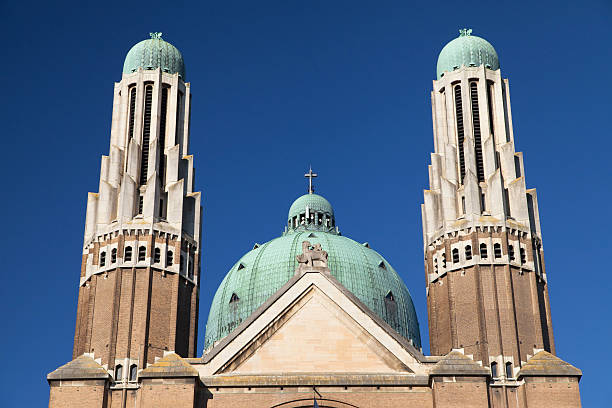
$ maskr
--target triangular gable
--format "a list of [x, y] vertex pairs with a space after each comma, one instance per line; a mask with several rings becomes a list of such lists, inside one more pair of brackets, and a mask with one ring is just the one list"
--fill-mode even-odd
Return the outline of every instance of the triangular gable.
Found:
[[110, 376], [106, 369], [92, 358], [86, 355], [82, 355], [53, 371], [47, 375], [47, 380], [65, 380], [88, 379], [108, 379]]
[[363, 304], [327, 272], [306, 272], [294, 278], [228, 336], [204, 355], [202, 360], [204, 364], [196, 366], [203, 376], [232, 372], [239, 374], [255, 373], [292, 372], [332, 372], [336, 371], [408, 373], [423, 369], [420, 363], [424, 358], [420, 353]]
[[466, 356], [462, 353], [456, 350], [453, 350], [438, 361], [432, 368], [430, 372], [431, 375], [438, 375], [442, 376], [447, 375], [458, 376], [462, 375], [469, 376], [487, 376], [490, 374], [489, 369], [483, 367], [472, 359]]
[[191, 365], [174, 352], [172, 352], [167, 354], [162, 358], [156, 361], [156, 362], [140, 372], [139, 378], [156, 378], [179, 377], [198, 377], [198, 372]]
[[519, 371], [519, 377], [524, 376], [566, 376], [571, 377], [575, 376], [580, 377], [582, 374], [581, 370], [564, 361], [548, 352], [544, 351], [540, 351], [528, 360]]

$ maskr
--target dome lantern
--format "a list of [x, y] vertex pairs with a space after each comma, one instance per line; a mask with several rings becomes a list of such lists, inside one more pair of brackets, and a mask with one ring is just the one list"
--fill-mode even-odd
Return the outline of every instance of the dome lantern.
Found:
[[127, 54], [124, 62], [123, 73], [128, 74], [135, 72], [140, 68], [144, 70], [153, 70], [160, 68], [162, 72], [173, 74], [178, 73], [181, 78], [185, 81], [185, 67], [182, 55], [178, 49], [171, 44], [163, 40], [161, 32], [150, 33], [151, 38], [142, 41], [133, 46]]
[[445, 72], [451, 72], [462, 67], [477, 67], [483, 65], [487, 68], [492, 70], [496, 70], [500, 68], [498, 56], [492, 45], [484, 39], [477, 36], [471, 35], [472, 30], [465, 28], [459, 30], [460, 36], [449, 42], [442, 50], [439, 55], [437, 63], [437, 79], [443, 77]]

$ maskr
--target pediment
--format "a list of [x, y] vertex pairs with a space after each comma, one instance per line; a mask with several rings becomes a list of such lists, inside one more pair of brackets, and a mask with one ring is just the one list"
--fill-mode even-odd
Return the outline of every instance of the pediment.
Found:
[[222, 374], [248, 375], [253, 374], [309, 374], [341, 372], [346, 373], [401, 373], [408, 374], [423, 371], [420, 360], [423, 356], [398, 335], [361, 303], [330, 275], [319, 272], [310, 272], [294, 278], [263, 306], [225, 339], [205, 354], [198, 369], [203, 376]]

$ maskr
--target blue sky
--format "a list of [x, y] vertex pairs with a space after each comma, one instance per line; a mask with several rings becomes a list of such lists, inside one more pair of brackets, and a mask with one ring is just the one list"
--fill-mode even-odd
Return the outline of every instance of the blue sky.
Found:
[[4, 79], [0, 114], [5, 152], [0, 168], [5, 177], [1, 205], [5, 237], [0, 305], [5, 312], [2, 328], [4, 406], [43, 406], [49, 398], [45, 374], [71, 359], [87, 192], [97, 190], [101, 154], [108, 154], [113, 83], [120, 80], [124, 56], [132, 45], [158, 30], [183, 53], [193, 94], [191, 150], [195, 156], [196, 186], [204, 196], [203, 261], [198, 354], [202, 351], [205, 323], [214, 291], [230, 266], [256, 242], [264, 242], [281, 234], [290, 203], [307, 189], [303, 175], [310, 163], [318, 174], [317, 191], [332, 201], [342, 233], [360, 242], [367, 241], [394, 265], [411, 291], [419, 317], [425, 353], [428, 341], [420, 211], [432, 144], [430, 94], [438, 52], [464, 26], [490, 41], [498, 51], [503, 76], [509, 78], [516, 145], [524, 154], [527, 185], [538, 190], [557, 355], [584, 370], [581, 387], [584, 406], [603, 406], [607, 364], [599, 359], [612, 337], [609, 300], [612, 286], [609, 270], [612, 190], [610, 180], [612, 90], [607, 79], [612, 60], [612, 7], [609, 0], [573, 2], [545, 1], [479, 2], [467, 0], [459, 2], [354, 1], [166, 2], [99, 2], [90, 7], [84, 2], [1, 2], [0, 9]]

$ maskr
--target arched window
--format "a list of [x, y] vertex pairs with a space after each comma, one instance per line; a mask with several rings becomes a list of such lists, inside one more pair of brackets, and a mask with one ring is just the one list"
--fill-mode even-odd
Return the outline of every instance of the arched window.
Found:
[[146, 257], [146, 248], [145, 246], [141, 246], [139, 247], [138, 256], [138, 261], [141, 262], [141, 261], [145, 261]]
[[115, 371], [115, 381], [119, 381], [122, 380], [123, 376], [123, 368], [121, 364], [120, 364], [116, 366]]
[[508, 248], [509, 259], [510, 261], [514, 261], [515, 259], [515, 254], [513, 245], [509, 245]]
[[115, 248], [114, 247], [111, 251], [111, 264], [112, 264], [116, 263], [117, 253], [117, 249]]
[[160, 248], [155, 248], [154, 251], [154, 263], [160, 263], [161, 259], [161, 252]]
[[472, 252], [471, 245], [467, 245], [465, 248], [465, 252], [466, 260], [471, 260], [472, 258]]
[[497, 259], [501, 258], [502, 255], [501, 250], [501, 246], [499, 243], [495, 243], [494, 246], [494, 255], [495, 259]]
[[522, 264], [526, 263], [526, 255], [525, 248], [521, 247], [520, 250], [520, 254], [521, 262]]
[[507, 362], [505, 367], [506, 369], [506, 378], [508, 378], [509, 379], [514, 377], [512, 364], [511, 362]]
[[169, 266], [173, 264], [173, 251], [169, 250], [167, 253], [167, 265]]
[[492, 362], [491, 365], [491, 374], [492, 378], [497, 378], [498, 376], [497, 364], [496, 362]]
[[465, 175], [464, 147], [464, 130], [463, 115], [462, 102], [461, 87], [458, 85], [454, 87], [455, 105], [456, 120], [457, 130], [457, 148], [459, 156], [460, 174], [460, 178], [461, 184], [463, 184]]
[[385, 297], [384, 301], [385, 305], [385, 310], [387, 319], [386, 320], [393, 328], [397, 329], [398, 325], [398, 313], [396, 301], [393, 293], [390, 290]]
[[145, 185], [147, 181], [148, 169], [149, 147], [150, 140], [151, 120], [152, 99], [153, 85], [146, 85], [145, 88], [144, 113], [142, 142], [141, 145], [141, 152], [140, 185]]
[[126, 248], [125, 246], [125, 250], [124, 259], [127, 263], [128, 262], [132, 260], [132, 248], [131, 246], [127, 246]]
[[103, 250], [100, 254], [100, 265], [101, 267], [105, 266], [106, 256], [106, 252], [104, 251]]
[[458, 263], [459, 261], [459, 252], [457, 248], [454, 248], [452, 251], [452, 255], [453, 263]]
[[480, 255], [481, 259], [487, 259], [488, 255], [487, 250], [487, 246], [485, 243], [481, 243], [480, 246]]
[[132, 364], [130, 367], [129, 376], [129, 381], [136, 381], [137, 377], [137, 366], [136, 364]]

